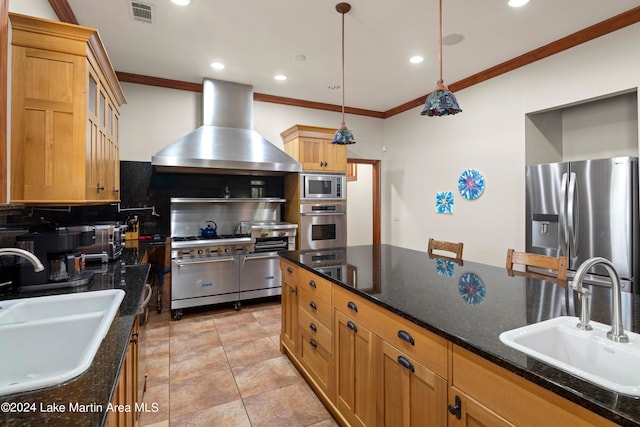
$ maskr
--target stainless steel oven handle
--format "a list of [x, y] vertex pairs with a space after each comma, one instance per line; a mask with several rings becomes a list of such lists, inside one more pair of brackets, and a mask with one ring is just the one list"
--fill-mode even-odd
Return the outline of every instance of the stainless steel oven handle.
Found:
[[245, 261], [248, 260], [268, 259], [276, 258], [280, 257], [276, 254], [274, 255], [270, 255], [252, 256], [246, 256], [244, 257]]
[[346, 215], [346, 213], [336, 212], [332, 212], [322, 213], [318, 212], [316, 213], [301, 213], [301, 216], [341, 216]]
[[227, 257], [223, 258], [218, 258], [201, 261], [192, 261], [184, 262], [176, 261], [177, 264], [179, 268], [192, 265], [203, 264], [221, 262], [235, 261], [235, 258], [231, 257]]

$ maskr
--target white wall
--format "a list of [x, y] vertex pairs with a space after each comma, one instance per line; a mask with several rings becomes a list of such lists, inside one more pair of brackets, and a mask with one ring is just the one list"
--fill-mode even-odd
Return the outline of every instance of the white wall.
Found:
[[47, 0], [9, 0], [9, 11], [11, 12], [43, 18], [57, 21], [59, 20]]
[[[524, 212], [525, 114], [574, 103], [583, 100], [638, 87], [640, 80], [640, 23], [608, 35], [456, 93], [463, 112], [455, 116], [438, 118], [421, 117], [416, 109], [385, 120], [385, 143], [388, 149], [383, 164], [382, 184], [383, 188], [383, 242], [424, 251], [428, 237], [464, 242], [465, 259], [503, 266], [507, 248], [525, 249]], [[476, 168], [485, 175], [486, 187], [483, 195], [475, 201], [463, 200], [457, 190], [457, 177], [466, 168]], [[454, 191], [454, 214], [448, 215], [435, 213], [434, 197], [437, 191]]]
[[373, 170], [373, 166], [369, 164], [356, 164], [357, 170], [357, 180], [347, 182], [347, 196], [348, 200], [347, 211], [347, 242], [348, 246], [363, 245], [367, 245], [373, 243], [373, 227], [372, 206], [373, 200], [372, 193], [373, 179], [372, 181]]

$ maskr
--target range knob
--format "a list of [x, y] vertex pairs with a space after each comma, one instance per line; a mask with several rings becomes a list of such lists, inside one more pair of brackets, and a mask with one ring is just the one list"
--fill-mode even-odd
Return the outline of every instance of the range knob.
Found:
[[183, 252], [179, 250], [178, 252], [177, 250], [177, 256], [178, 258], [182, 258], [183, 256]]
[[222, 248], [218, 248], [216, 252], [219, 254], [222, 254], [223, 253], [223, 249]]
[[226, 253], [230, 253], [231, 251], [232, 250], [228, 247], [224, 249], [225, 254]]

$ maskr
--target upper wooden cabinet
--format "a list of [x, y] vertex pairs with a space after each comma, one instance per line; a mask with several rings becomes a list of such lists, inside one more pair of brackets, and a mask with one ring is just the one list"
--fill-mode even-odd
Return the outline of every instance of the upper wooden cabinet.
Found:
[[108, 203], [120, 201], [119, 174], [119, 107], [125, 103], [124, 95], [96, 30], [90, 28], [15, 14], [9, 14], [12, 30], [11, 117], [11, 142], [10, 201], [14, 203], [71, 205]]
[[347, 163], [347, 153], [345, 145], [331, 144], [336, 129], [318, 127], [302, 125], [295, 125], [281, 133], [283, 139], [285, 152], [300, 162], [304, 171], [333, 172], [346, 173]]

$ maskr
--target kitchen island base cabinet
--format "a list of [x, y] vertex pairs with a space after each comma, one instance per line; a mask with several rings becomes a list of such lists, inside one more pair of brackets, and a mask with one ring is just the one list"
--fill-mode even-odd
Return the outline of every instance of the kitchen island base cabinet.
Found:
[[285, 354], [285, 348], [289, 350], [292, 354], [296, 353], [297, 330], [298, 316], [298, 299], [297, 295], [298, 279], [298, 267], [294, 264], [281, 259], [280, 266], [282, 273], [282, 293], [281, 297], [282, 313], [280, 349]]
[[[452, 385], [449, 398], [449, 405], [456, 405], [455, 396], [460, 397], [460, 417], [449, 413], [449, 426], [489, 426], [516, 425], [520, 427], [537, 426], [544, 420], [544, 425], [553, 426], [613, 426], [617, 425], [592, 412], [530, 382], [454, 344], [452, 355]], [[478, 420], [477, 423], [470, 420]]]
[[111, 403], [114, 410], [109, 413], [105, 425], [108, 427], [132, 427], [138, 425], [139, 417], [138, 407], [141, 402], [137, 402], [138, 396], [138, 346], [139, 324], [138, 318], [136, 317], [130, 338], [126, 355], [120, 371], [117, 384], [112, 397]]

